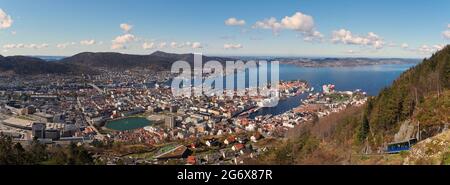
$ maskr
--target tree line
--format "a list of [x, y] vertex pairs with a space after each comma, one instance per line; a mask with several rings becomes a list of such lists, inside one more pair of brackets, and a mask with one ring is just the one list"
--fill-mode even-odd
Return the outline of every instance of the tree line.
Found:
[[87, 165], [94, 164], [94, 160], [91, 154], [82, 146], [78, 146], [74, 143], [72, 143], [67, 146], [62, 146], [58, 145], [50, 148], [46, 145], [41, 143], [36, 139], [32, 141], [27, 147], [23, 147], [19, 142], [13, 142], [12, 138], [7, 136], [0, 136], [0, 165]]

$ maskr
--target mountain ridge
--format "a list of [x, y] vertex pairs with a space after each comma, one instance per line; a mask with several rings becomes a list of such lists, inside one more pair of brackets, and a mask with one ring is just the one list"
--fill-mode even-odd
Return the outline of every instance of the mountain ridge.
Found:
[[[100, 53], [86, 52], [80, 53], [73, 56], [62, 59], [60, 62], [65, 63], [70, 63], [78, 65], [85, 66], [107, 68], [113, 70], [121, 70], [133, 68], [138, 67], [143, 67], [152, 69], [157, 70], [169, 70], [172, 64], [177, 61], [186, 61], [192, 64], [194, 60], [194, 54], [191, 53], [183, 54], [168, 53], [160, 51], [156, 51], [148, 55], [140, 55], [126, 54], [110, 52], [98, 52]], [[204, 61], [216, 60], [220, 62], [224, 62], [228, 60], [234, 60], [234, 59], [222, 57], [211, 57], [202, 55]]]
[[35, 57], [21, 56], [7, 56], [9, 57], [0, 56], [0, 74], [24, 75], [48, 74], [64, 74], [79, 73], [76, 71], [91, 71], [88, 69], [82, 69], [81, 67], [68, 64], [63, 64], [51, 62], [46, 61]]
[[[0, 61], [10, 61], [0, 63], [0, 73], [7, 73], [23, 75], [46, 74], [87, 74], [99, 72], [99, 69], [104, 69], [116, 71], [138, 68], [145, 68], [157, 71], [170, 70], [172, 64], [176, 61], [186, 61], [192, 65], [194, 58], [194, 53], [184, 53], [180, 54], [164, 52], [159, 50], [148, 54], [139, 55], [137, 54], [129, 54], [114, 52], [81, 52], [71, 56], [62, 58], [58, 60], [51, 60], [51, 64], [44, 64], [44, 62], [48, 63], [50, 61], [38, 57], [28, 56], [1, 56]], [[416, 62], [412, 59], [392, 59], [388, 58], [384, 59], [358, 58], [338, 58], [328, 57], [320, 59], [316, 59], [288, 58], [274, 58], [280, 60], [280, 64], [293, 64], [302, 67], [349, 67], [366, 65], [389, 64], [387, 63], [398, 64]], [[227, 61], [235, 61], [237, 57], [224, 57], [208, 56], [202, 55], [203, 62], [214, 60], [223, 64]], [[29, 64], [24, 68], [25, 63]]]
[[[0, 55], [0, 73], [23, 75], [48, 74], [80, 74], [87, 73], [92, 74], [98, 72], [98, 69], [119, 70], [125, 70], [135, 68], [148, 68], [156, 71], [165, 70], [170, 70], [171, 65], [176, 61], [186, 61], [192, 64], [194, 59], [194, 54], [191, 53], [183, 54], [168, 53], [160, 51], [156, 51], [147, 55], [126, 54], [114, 52], [83, 52], [51, 62], [36, 57], [24, 56], [9, 56], [5, 57]], [[223, 63], [228, 60], [234, 60], [234, 59], [223, 57], [215, 57], [203, 56], [203, 61], [215, 60]]]

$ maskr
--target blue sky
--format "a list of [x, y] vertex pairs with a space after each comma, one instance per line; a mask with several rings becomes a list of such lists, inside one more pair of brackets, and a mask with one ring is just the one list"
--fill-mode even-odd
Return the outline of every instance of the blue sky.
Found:
[[379, 0], [375, 1], [365, 0], [287, 0], [283, 1], [269, 0], [229, 0], [225, 1], [189, 0], [76, 0], [1, 0], [0, 8], [0, 55], [61, 55], [66, 56], [85, 51], [102, 51], [141, 54], [147, 54], [159, 50], [178, 53], [199, 52], [209, 55], [269, 55], [292, 56], [318, 56], [425, 57], [450, 42], [450, 0]]

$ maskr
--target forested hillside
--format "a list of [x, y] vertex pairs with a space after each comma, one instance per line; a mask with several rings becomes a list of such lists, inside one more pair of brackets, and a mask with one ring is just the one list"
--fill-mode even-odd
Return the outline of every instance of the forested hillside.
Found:
[[[287, 141], [281, 142], [272, 150], [258, 159], [261, 163], [276, 164], [345, 164], [354, 163], [355, 159], [367, 158], [367, 154], [376, 154], [382, 152], [387, 143], [392, 142], [399, 131], [402, 124], [408, 123], [414, 126], [415, 131], [420, 130], [421, 140], [438, 134], [450, 125], [450, 45], [446, 47], [421, 63], [405, 72], [389, 87], [384, 88], [377, 96], [369, 98], [365, 106], [358, 108], [350, 108], [337, 114], [332, 114], [316, 122], [303, 125], [295, 129]], [[384, 161], [380, 163], [391, 163]]]
[[[362, 139], [371, 136], [379, 138], [384, 135], [390, 136], [398, 130], [400, 122], [411, 119], [413, 122], [422, 121], [420, 123], [425, 129], [429, 126], [436, 126], [448, 123], [448, 118], [450, 115], [450, 107], [448, 105], [448, 98], [444, 92], [450, 88], [450, 45], [442, 50], [434, 54], [428, 59], [426, 59], [421, 63], [405, 72], [389, 87], [382, 90], [379, 95], [369, 101], [367, 104], [361, 127], [366, 128], [371, 132], [366, 132], [367, 130], [362, 129]], [[422, 116], [419, 121], [415, 115], [421, 115], [445, 108], [449, 109], [441, 115], [435, 115], [436, 119], [427, 119]], [[383, 144], [378, 140], [374, 140], [375, 144]], [[430, 103], [435, 95], [434, 103]], [[381, 138], [382, 141], [390, 138]]]

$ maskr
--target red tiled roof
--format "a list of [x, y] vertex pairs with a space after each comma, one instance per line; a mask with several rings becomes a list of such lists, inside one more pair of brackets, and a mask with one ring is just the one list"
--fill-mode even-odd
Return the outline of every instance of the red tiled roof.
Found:
[[234, 146], [236, 150], [240, 150], [244, 148], [244, 145], [240, 143], [236, 144]]
[[187, 163], [191, 164], [195, 164], [196, 162], [196, 157], [194, 156], [188, 156], [187, 161]]
[[234, 142], [236, 140], [234, 136], [230, 136], [227, 138], [228, 142]]

